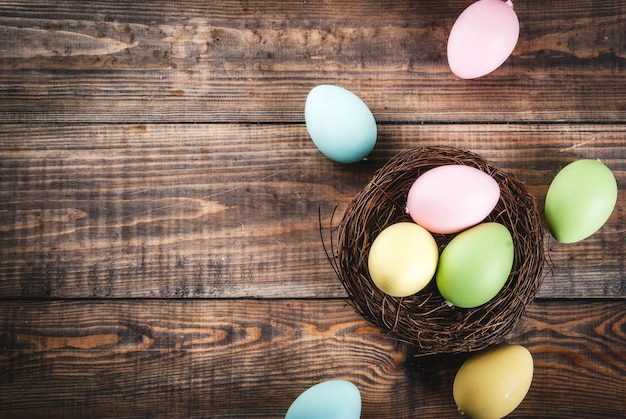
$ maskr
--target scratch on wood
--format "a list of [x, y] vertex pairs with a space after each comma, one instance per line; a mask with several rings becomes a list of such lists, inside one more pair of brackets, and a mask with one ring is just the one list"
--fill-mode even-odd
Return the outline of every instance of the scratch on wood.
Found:
[[290, 247], [285, 244], [285, 243], [274, 238], [273, 240], [278, 244], [284, 248], [286, 249], [290, 249]]
[[560, 152], [564, 152], [572, 150], [583, 146], [591, 143], [595, 142], [597, 138], [595, 136], [590, 139], [586, 141], [581, 142], [574, 144], [573, 145], [569, 147], [563, 148], [559, 150]]

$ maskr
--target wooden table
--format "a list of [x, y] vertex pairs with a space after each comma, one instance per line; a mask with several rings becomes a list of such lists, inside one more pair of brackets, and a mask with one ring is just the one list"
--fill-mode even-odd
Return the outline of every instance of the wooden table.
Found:
[[[446, 40], [454, 20], [471, 1], [201, 1], [103, 2], [70, 0], [45, 2], [7, 1], [0, 5], [0, 417], [229, 418], [282, 417], [293, 400], [310, 385], [329, 379], [347, 379], [358, 385], [363, 401], [362, 418], [458, 418], [450, 389], [459, 358], [414, 358], [413, 349], [389, 338], [354, 312], [322, 249], [318, 216], [326, 227], [335, 208], [337, 218], [377, 169], [403, 148], [441, 144], [473, 151], [519, 177], [542, 204], [550, 180], [566, 163], [583, 158], [600, 159], [612, 169], [622, 190], [610, 220], [597, 234], [582, 242], [563, 246], [546, 234], [545, 248], [551, 262], [537, 298], [507, 340], [527, 347], [534, 356], [535, 374], [530, 393], [511, 417], [557, 418], [614, 418], [626, 416], [626, 197], [626, 4], [621, 0], [581, 0], [515, 3], [522, 31], [513, 55], [498, 71], [477, 80], [461, 80], [452, 75], [446, 61]], [[378, 121], [378, 144], [366, 161], [348, 165], [331, 162], [313, 146], [304, 124], [304, 102], [311, 87], [327, 83], [347, 87], [366, 102]]]

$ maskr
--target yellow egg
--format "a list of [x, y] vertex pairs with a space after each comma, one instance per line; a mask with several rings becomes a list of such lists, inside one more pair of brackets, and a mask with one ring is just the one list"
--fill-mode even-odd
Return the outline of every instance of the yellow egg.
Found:
[[531, 385], [533, 374], [533, 359], [529, 351], [521, 345], [503, 344], [486, 349], [471, 356], [459, 369], [455, 377], [453, 387], [453, 397], [460, 412], [474, 419], [499, 419], [509, 414], [516, 409], [525, 397]]
[[380, 290], [389, 295], [397, 297], [403, 297], [414, 294], [424, 288], [433, 277], [436, 269], [439, 255], [436, 241], [426, 229], [412, 222], [400, 222], [387, 227], [377, 236], [372, 244], [368, 257], [368, 267], [371, 279]]

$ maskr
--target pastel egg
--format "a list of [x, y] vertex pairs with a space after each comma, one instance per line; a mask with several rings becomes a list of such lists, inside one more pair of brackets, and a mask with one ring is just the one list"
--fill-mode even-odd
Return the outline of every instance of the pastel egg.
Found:
[[332, 85], [319, 85], [312, 89], [308, 94], [305, 105], [305, 121], [307, 129], [312, 140], [318, 149], [329, 158], [340, 163], [353, 163], [364, 159], [374, 148], [377, 136], [377, 127], [373, 114], [362, 100], [352, 92], [341, 87]]
[[505, 284], [512, 269], [514, 258], [514, 247], [512, 237], [508, 229], [500, 223], [489, 222], [477, 225], [458, 234], [447, 244], [440, 256], [438, 269], [436, 275], [436, 284], [441, 294], [451, 305], [462, 308], [470, 308], [477, 307], [489, 301], [498, 294]]
[[368, 259], [368, 267], [371, 279], [380, 290], [389, 295], [397, 297], [403, 297], [414, 294], [424, 288], [432, 279], [436, 271], [439, 254], [437, 243], [430, 233], [422, 227], [411, 222], [400, 222], [386, 227], [374, 240], [370, 248]]
[[474, 225], [485, 219], [495, 207], [500, 197], [500, 189], [498, 183], [488, 174], [473, 167], [461, 165], [445, 165], [428, 170], [418, 177], [411, 187], [408, 194], [406, 208], [412, 219], [417, 223], [433, 233], [447, 234], [458, 232]]
[[359, 419], [361, 414], [361, 399], [359, 390], [353, 383], [343, 380], [332, 380], [319, 383], [311, 387], [299, 395], [290, 406], [286, 414], [285, 419]]
[[552, 235], [561, 243], [572, 243], [585, 239], [592, 235], [604, 225], [612, 213], [617, 201], [618, 189], [616, 180], [610, 169], [599, 160], [584, 159], [570, 163], [558, 172], [549, 187], [545, 201], [545, 214], [547, 223]]
[[519, 21], [511, 1], [493, 0], [479, 0], [468, 7], [459, 15], [452, 28], [448, 39], [447, 50], [448, 61], [450, 68], [455, 75], [463, 79], [471, 79], [480, 77], [492, 72], [502, 65], [512, 53], [517, 43], [519, 36]]
[[506, 416], [515, 410], [526, 396], [532, 383], [534, 364], [531, 353], [523, 346], [515, 344], [501, 344], [473, 354], [464, 362], [457, 372], [453, 384], [453, 397], [460, 412], [474, 419], [498, 419]]

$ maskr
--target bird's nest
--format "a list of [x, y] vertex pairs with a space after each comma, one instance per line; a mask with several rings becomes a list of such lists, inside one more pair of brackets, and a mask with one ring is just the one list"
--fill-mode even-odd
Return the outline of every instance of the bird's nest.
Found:
[[[365, 188], [357, 194], [347, 208], [338, 229], [337, 240], [331, 259], [336, 272], [347, 292], [351, 303], [359, 314], [397, 339], [414, 345], [417, 354], [453, 353], [474, 351], [502, 341], [511, 331], [535, 296], [541, 282], [544, 258], [543, 233], [536, 200], [527, 190], [524, 184], [513, 175], [496, 167], [476, 154], [468, 151], [445, 147], [422, 147], [402, 151], [376, 172]], [[492, 300], [476, 308], [464, 309], [450, 306], [440, 294], [433, 279], [426, 288], [411, 296], [399, 298], [386, 295], [375, 286], [368, 273], [368, 254], [373, 241], [386, 226], [402, 221], [412, 221], [406, 210], [406, 197], [411, 186], [422, 173], [438, 166], [451, 164], [464, 165], [476, 168], [492, 176], [500, 186], [500, 200], [485, 221], [497, 222], [507, 227], [512, 235], [514, 246], [514, 261], [512, 270], [502, 290]], [[441, 251], [455, 235], [433, 234]]]

